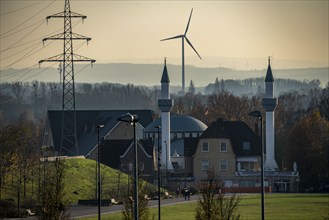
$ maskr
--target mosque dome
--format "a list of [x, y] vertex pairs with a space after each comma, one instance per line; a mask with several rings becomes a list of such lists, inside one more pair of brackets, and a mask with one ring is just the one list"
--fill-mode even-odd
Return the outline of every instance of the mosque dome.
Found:
[[[171, 133], [202, 133], [205, 129], [206, 131], [207, 127], [204, 123], [197, 119], [193, 117], [184, 115], [171, 115], [170, 118], [170, 127]], [[146, 127], [144, 131], [144, 133], [157, 133], [158, 129], [157, 130], [156, 126], [161, 126], [161, 118], [158, 118], [153, 122]]]

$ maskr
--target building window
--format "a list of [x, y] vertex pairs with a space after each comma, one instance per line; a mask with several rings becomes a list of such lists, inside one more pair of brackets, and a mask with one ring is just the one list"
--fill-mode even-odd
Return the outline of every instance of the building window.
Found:
[[255, 186], [255, 181], [253, 180], [239, 180], [239, 187], [255, 187], [256, 185]]
[[250, 142], [243, 142], [243, 151], [250, 151]]
[[227, 170], [228, 168], [228, 161], [226, 160], [220, 160], [220, 170]]
[[[253, 162], [239, 162], [240, 164], [240, 170], [238, 171], [255, 171], [255, 163]], [[238, 167], [239, 169], [239, 164]]]
[[232, 187], [233, 185], [233, 181], [231, 180], [225, 180], [224, 183], [224, 187]]
[[207, 160], [202, 160], [201, 166], [201, 170], [204, 171], [208, 170], [209, 168], [209, 161]]
[[131, 171], [133, 170], [133, 163], [129, 162], [128, 166], [128, 170]]
[[202, 147], [201, 145], [202, 149], [201, 151], [204, 152], [209, 152], [209, 147], [208, 142], [202, 142]]
[[220, 142], [220, 152], [227, 152], [227, 146], [226, 142]]

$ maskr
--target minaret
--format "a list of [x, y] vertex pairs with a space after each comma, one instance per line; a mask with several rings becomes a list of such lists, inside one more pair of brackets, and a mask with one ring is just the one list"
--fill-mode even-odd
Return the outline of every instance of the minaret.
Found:
[[161, 111], [161, 131], [162, 137], [161, 144], [162, 148], [161, 163], [161, 169], [166, 170], [172, 170], [173, 168], [171, 161], [170, 155], [170, 110], [172, 109], [173, 105], [173, 101], [170, 97], [170, 91], [169, 84], [170, 82], [166, 66], [166, 60], [165, 58], [163, 72], [161, 80], [161, 99], [158, 100], [158, 106]]
[[265, 81], [266, 84], [265, 89], [266, 91], [265, 96], [262, 101], [262, 104], [266, 112], [266, 122], [265, 120], [266, 126], [265, 125], [266, 131], [266, 154], [264, 168], [266, 170], [272, 171], [278, 168], [277, 164], [275, 160], [274, 147], [275, 149], [274, 140], [274, 111], [277, 105], [277, 100], [274, 96], [273, 91], [273, 84], [274, 80], [270, 64], [270, 58], [269, 56], [268, 63], [268, 67], [266, 76]]

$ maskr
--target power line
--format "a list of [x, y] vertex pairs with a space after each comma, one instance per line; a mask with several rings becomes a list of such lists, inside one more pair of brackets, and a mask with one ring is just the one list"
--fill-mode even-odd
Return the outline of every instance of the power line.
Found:
[[[11, 78], [15, 77], [19, 73], [23, 71], [27, 71], [25, 72], [30, 71], [28, 70], [38, 66], [38, 64], [33, 64], [35, 65], [32, 65], [24, 69], [20, 69], [16, 71], [12, 72], [7, 72], [5, 76], [2, 72], [2, 76], [0, 77], [4, 78], [8, 77], [8, 78], [4, 80], [8, 81]], [[16, 81], [18, 80], [14, 80], [12, 81]]]
[[20, 51], [8, 56], [3, 58], [1, 57], [0, 61], [3, 61], [8, 59], [14, 56], [16, 56], [16, 55], [26, 51], [27, 50], [37, 45], [41, 45], [41, 42], [39, 42], [37, 43], [32, 45]]
[[[45, 22], [44, 21], [44, 19], [43, 19], [41, 20], [40, 20], [37, 22], [21, 29], [13, 33], [8, 33], [7, 35], [3, 34], [0, 35], [0, 39], [3, 39], [18, 33], [33, 26], [37, 24]], [[6, 36], [3, 36], [4, 35]]]
[[53, 1], [49, 3], [46, 7], [43, 8], [35, 14], [33, 15], [29, 18], [20, 24], [11, 29], [1, 35], [4, 35], [13, 31], [19, 27], [23, 25], [39, 14], [47, 8], [57, 0], [53, 0]]
[[44, 1], [34, 3], [34, 4], [29, 5], [21, 8], [6, 12], [0, 14], [0, 16], [2, 16], [14, 13], [28, 8], [36, 5], [41, 3], [45, 1], [48, 1], [46, 0], [42, 0]]
[[42, 23], [40, 23], [37, 27], [32, 30], [27, 34], [25, 35], [13, 44], [7, 48], [3, 50], [0, 51], [2, 53], [10, 49], [24, 39], [32, 33], [42, 25]]
[[[2, 78], [6, 78], [6, 82], [7, 81], [11, 78], [15, 77], [20, 72], [24, 70], [26, 71], [23, 74], [23, 76], [27, 74], [29, 71], [30, 73], [30, 69], [35, 67], [39, 64], [35, 64], [31, 66], [26, 69], [18, 70], [14, 72], [10, 72], [3, 74], [2, 73]], [[86, 42], [82, 42], [73, 50], [76, 51], [81, 48], [85, 43], [86, 45]], [[13, 81], [17, 81], [23, 77], [19, 77], [19, 78], [15, 80]], [[46, 46], [48, 46], [53, 43], [55, 42], [53, 41]], [[39, 50], [33, 53], [34, 54], [39, 51], [41, 50]], [[27, 78], [29, 79], [32, 77]], [[24, 81], [27, 80], [26, 78]], [[50, 68], [49, 66], [48, 70]], [[53, 66], [52, 64], [51, 67]], [[80, 72], [83, 70], [79, 71]], [[43, 47], [42, 49], [44, 49]], [[25, 58], [27, 58], [26, 56]], [[36, 75], [38, 75], [37, 73]]]

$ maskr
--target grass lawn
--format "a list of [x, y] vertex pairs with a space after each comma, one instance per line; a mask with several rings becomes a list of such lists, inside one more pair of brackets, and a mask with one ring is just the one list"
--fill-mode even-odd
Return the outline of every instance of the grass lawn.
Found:
[[[292, 219], [297, 220], [329, 220], [329, 194], [265, 194], [265, 216], [267, 220], [279, 220], [277, 219], [288, 220]], [[178, 205], [166, 206], [161, 207], [161, 219], [166, 220], [177, 220], [194, 219], [196, 204], [196, 203], [179, 204]], [[238, 211], [241, 213], [242, 219], [253, 220], [257, 220], [261, 218], [260, 199], [260, 195], [244, 195], [240, 203]], [[103, 215], [102, 220], [116, 220], [121, 219], [121, 212], [108, 215]], [[151, 208], [151, 217], [154, 216], [157, 220], [157, 208]], [[84, 220], [93, 220], [98, 218], [84, 218]]]

